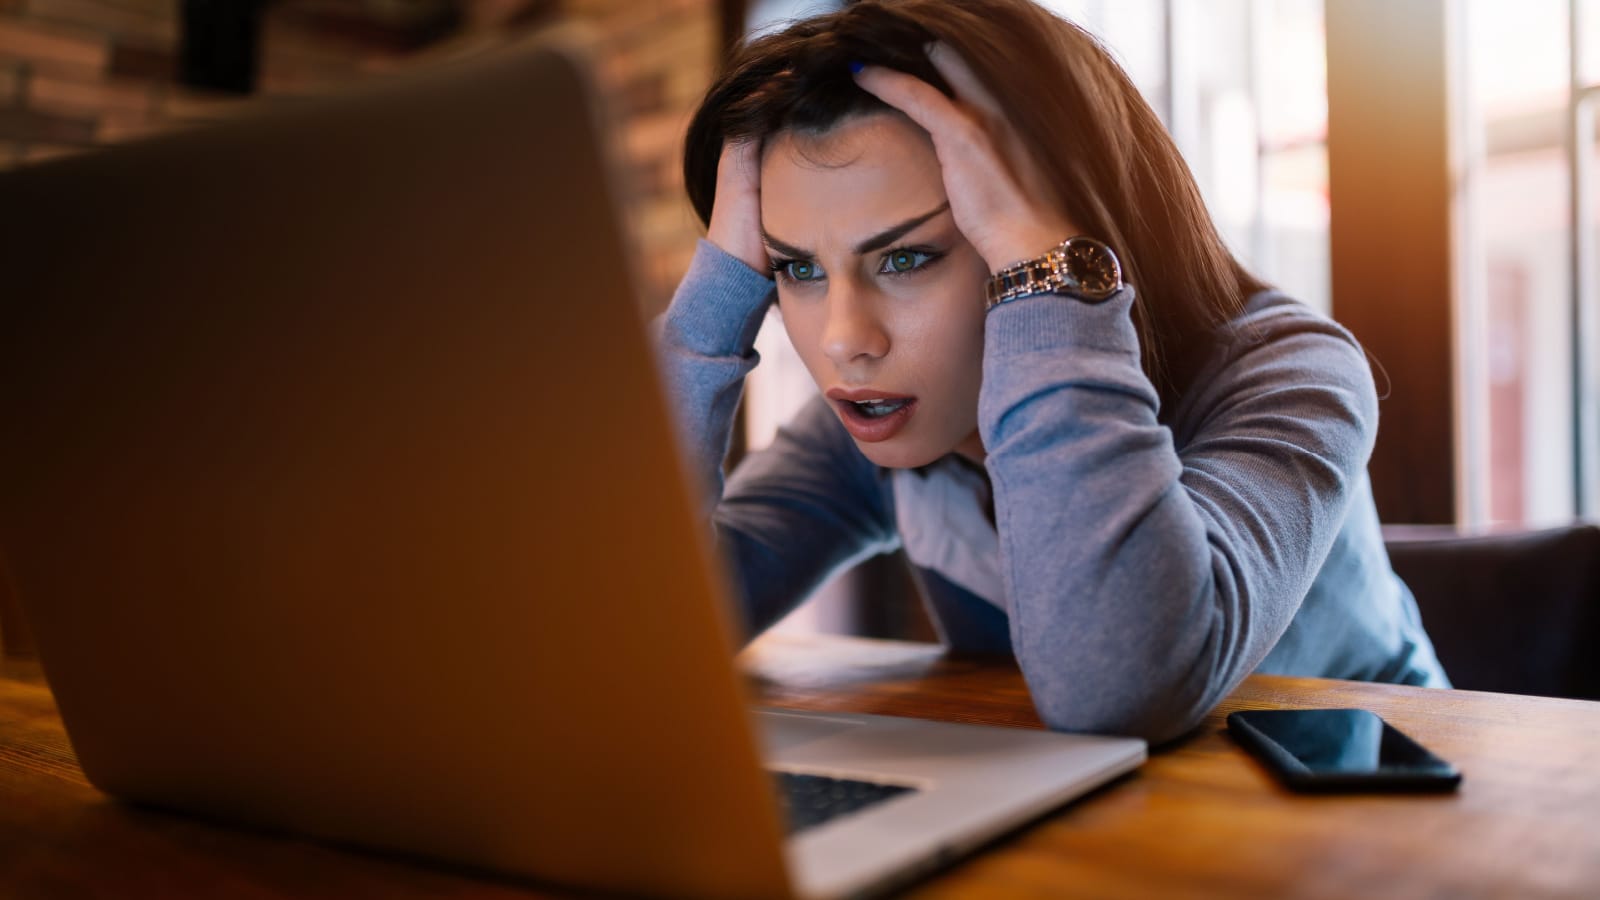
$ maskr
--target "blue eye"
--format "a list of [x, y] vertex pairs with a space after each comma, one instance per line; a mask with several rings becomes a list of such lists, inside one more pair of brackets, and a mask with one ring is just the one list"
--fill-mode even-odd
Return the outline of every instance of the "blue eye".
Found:
[[898, 249], [889, 252], [884, 258], [880, 273], [894, 275], [910, 273], [925, 266], [929, 263], [938, 258], [935, 254], [923, 251], [908, 249]]
[[771, 267], [775, 277], [780, 277], [784, 280], [794, 282], [807, 282], [819, 279], [822, 274], [818, 266], [813, 262], [805, 260], [783, 259], [777, 259], [772, 262]]

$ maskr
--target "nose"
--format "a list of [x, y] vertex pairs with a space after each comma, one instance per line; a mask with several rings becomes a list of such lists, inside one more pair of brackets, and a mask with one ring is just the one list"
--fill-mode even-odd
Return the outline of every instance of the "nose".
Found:
[[840, 279], [831, 284], [827, 300], [827, 317], [822, 336], [822, 349], [830, 360], [841, 366], [881, 358], [888, 352], [890, 344], [888, 333], [879, 315], [870, 292]]

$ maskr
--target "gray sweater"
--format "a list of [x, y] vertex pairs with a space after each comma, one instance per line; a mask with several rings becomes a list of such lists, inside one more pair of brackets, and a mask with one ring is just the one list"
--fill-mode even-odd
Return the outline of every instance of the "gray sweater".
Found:
[[[748, 634], [757, 634], [799, 603], [834, 572], [875, 554], [905, 547], [942, 636], [954, 649], [1014, 653], [1045, 724], [1060, 730], [1131, 734], [1162, 742], [1188, 731], [1251, 671], [1448, 686], [1410, 594], [1389, 566], [1366, 473], [1379, 415], [1370, 370], [1360, 346], [1345, 329], [1279, 293], [1260, 293], [1217, 336], [1217, 349], [1164, 425], [1157, 421], [1158, 393], [1143, 372], [1131, 317], [1132, 287], [1096, 306], [1045, 295], [1007, 303], [987, 315], [978, 421], [988, 479], [952, 456], [920, 471], [884, 470], [863, 457], [824, 400], [809, 404], [768, 447], [745, 458], [724, 486], [722, 471], [744, 376], [758, 363], [753, 341], [774, 292], [771, 280], [704, 241], [657, 329], [657, 347], [690, 459], [705, 487], [705, 511], [730, 566]], [[982, 513], [991, 485], [995, 524]]]

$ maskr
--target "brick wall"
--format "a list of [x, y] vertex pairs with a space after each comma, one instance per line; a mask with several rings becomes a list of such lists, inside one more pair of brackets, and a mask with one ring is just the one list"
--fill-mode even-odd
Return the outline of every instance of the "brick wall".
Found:
[[[590, 25], [599, 42], [600, 76], [624, 125], [620, 143], [630, 168], [626, 204], [644, 255], [642, 266], [650, 306], [662, 305], [686, 266], [699, 230], [682, 192], [677, 160], [687, 119], [712, 74], [718, 30], [716, 0], [567, 0], [561, 4], [536, 0], [465, 0], [460, 30], [431, 45], [402, 49], [367, 30], [336, 27], [316, 13], [330, 4], [303, 0], [275, 0], [263, 16], [258, 97], [306, 94], [334, 87], [446, 53], [468, 52], [493, 45], [529, 23], [566, 15]], [[215, 118], [256, 99], [193, 90], [174, 83], [179, 36], [179, 0], [0, 0], [0, 170]]]
[[633, 171], [635, 233], [646, 249], [647, 276], [656, 301], [663, 305], [687, 266], [701, 229], [683, 192], [681, 174], [681, 147], [688, 120], [712, 77], [718, 53], [719, 25], [716, 0], [572, 0], [566, 5], [574, 17], [594, 25], [602, 38], [602, 73], [625, 123], [623, 149]]
[[[174, 82], [178, 44], [178, 0], [0, 0], [0, 167], [21, 164], [117, 142], [206, 118], [244, 102], [234, 96], [186, 89]], [[260, 81], [262, 94], [291, 93], [348, 80], [384, 61], [365, 54], [352, 54], [314, 34], [269, 26], [265, 32], [270, 48], [263, 56]]]

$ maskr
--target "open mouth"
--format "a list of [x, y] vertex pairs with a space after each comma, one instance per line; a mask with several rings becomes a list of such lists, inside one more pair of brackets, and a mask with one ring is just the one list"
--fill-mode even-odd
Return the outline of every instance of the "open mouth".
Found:
[[887, 440], [901, 431], [913, 416], [918, 404], [917, 397], [879, 393], [871, 388], [854, 390], [834, 389], [827, 394], [838, 410], [841, 421], [849, 432], [859, 441], [871, 443]]
[[856, 401], [846, 401], [862, 415], [870, 419], [876, 419], [891, 415], [906, 407], [912, 402], [911, 398], [887, 399], [886, 397]]

